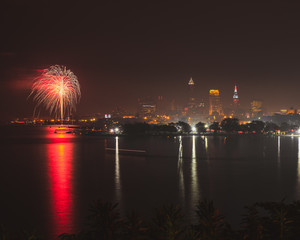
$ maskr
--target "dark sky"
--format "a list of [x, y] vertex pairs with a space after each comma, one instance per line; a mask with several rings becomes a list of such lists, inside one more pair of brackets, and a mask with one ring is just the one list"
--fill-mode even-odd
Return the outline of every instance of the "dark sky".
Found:
[[194, 79], [198, 98], [207, 99], [210, 87], [220, 89], [224, 104], [229, 104], [232, 98], [234, 83], [238, 85], [241, 106], [248, 108], [251, 99], [263, 99], [268, 111], [277, 111], [283, 108], [300, 107], [300, 23], [299, 4], [286, 1], [150, 1], [143, 0], [135, 1], [89, 1], [7, 0], [1, 3], [0, 27], [1, 31], [0, 40], [0, 94], [1, 102], [0, 111], [2, 118], [22, 117], [32, 115], [34, 105], [31, 99], [27, 99], [36, 70], [45, 68], [50, 65], [58, 64], [68, 66], [77, 76], [81, 85], [82, 97], [77, 109], [78, 114], [87, 114], [97, 112], [109, 112], [118, 105], [134, 110], [138, 96], [162, 95], [169, 99], [175, 98], [178, 102], [183, 101], [186, 95], [186, 85], [190, 77]]

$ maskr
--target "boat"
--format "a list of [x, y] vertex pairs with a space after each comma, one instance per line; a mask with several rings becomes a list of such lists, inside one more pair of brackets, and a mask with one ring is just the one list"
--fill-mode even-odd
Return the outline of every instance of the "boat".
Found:
[[[146, 151], [144, 150], [128, 149], [120, 149], [119, 147], [118, 152], [120, 154], [135, 155], [146, 155]], [[109, 152], [114, 152], [115, 154], [116, 150], [115, 148], [105, 148], [105, 150]]]

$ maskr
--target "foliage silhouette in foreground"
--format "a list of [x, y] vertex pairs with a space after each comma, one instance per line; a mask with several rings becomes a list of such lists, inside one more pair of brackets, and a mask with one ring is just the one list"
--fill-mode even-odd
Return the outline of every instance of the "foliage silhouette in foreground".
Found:
[[[90, 214], [87, 229], [77, 233], [64, 233], [57, 237], [61, 240], [165, 240], [300, 240], [300, 201], [296, 201], [291, 203], [287, 203], [283, 200], [279, 202], [259, 202], [245, 208], [240, 229], [233, 230], [225, 218], [214, 205], [213, 201], [205, 200], [199, 202], [196, 207], [196, 221], [193, 225], [187, 223], [180, 207], [172, 205], [163, 206], [155, 210], [151, 221], [147, 222], [142, 219], [139, 215], [133, 212], [123, 217], [122, 218], [118, 208], [118, 204], [106, 202], [99, 200], [93, 203], [90, 207]], [[35, 231], [23, 231], [9, 232], [0, 224], [0, 240], [43, 240]]]

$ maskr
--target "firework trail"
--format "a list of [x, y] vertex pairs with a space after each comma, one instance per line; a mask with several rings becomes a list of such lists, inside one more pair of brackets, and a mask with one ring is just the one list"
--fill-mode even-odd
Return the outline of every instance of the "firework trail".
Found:
[[60, 115], [61, 120], [63, 120], [65, 114], [70, 114], [72, 110], [76, 110], [75, 108], [81, 96], [80, 87], [78, 80], [74, 73], [70, 70], [69, 70], [64, 66], [55, 65], [51, 66], [47, 69], [42, 70], [41, 75], [35, 79], [32, 86], [32, 90], [30, 96], [33, 95], [33, 100], [37, 102], [36, 108], [43, 105], [50, 111], [50, 114], [54, 113], [57, 118]]

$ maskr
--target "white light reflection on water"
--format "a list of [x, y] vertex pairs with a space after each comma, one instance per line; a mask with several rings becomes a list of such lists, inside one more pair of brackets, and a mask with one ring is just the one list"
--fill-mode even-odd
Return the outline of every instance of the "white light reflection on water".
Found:
[[183, 166], [183, 153], [182, 140], [182, 136], [179, 136], [179, 143], [178, 160], [178, 166], [179, 184], [179, 193], [182, 203], [183, 207], [185, 204], [185, 188], [184, 183]]
[[277, 154], [278, 158], [277, 157], [278, 161], [278, 164], [280, 164], [280, 154], [281, 156], [280, 151], [280, 143], [281, 139], [280, 138], [282, 137], [278, 136], [277, 150]]
[[207, 136], [202, 136], [203, 141], [204, 139], [204, 143], [205, 149], [206, 159], [209, 160], [208, 147], [208, 141]]
[[119, 139], [117, 135], [115, 138], [115, 194], [116, 202], [119, 203], [120, 210], [122, 211], [121, 204], [122, 200], [121, 202], [121, 188], [120, 173], [119, 156]]
[[278, 183], [281, 189], [281, 144], [280, 146], [281, 142], [281, 138], [282, 137], [278, 136], [277, 143], [277, 161], [278, 177]]
[[199, 199], [199, 192], [197, 166], [196, 146], [196, 136], [193, 136], [192, 139], [192, 149], [191, 174], [191, 199], [190, 206], [192, 210], [197, 203], [198, 203]]
[[299, 195], [300, 189], [299, 190], [300, 186], [300, 137], [298, 137], [298, 154], [297, 169], [297, 188], [296, 195], [296, 199], [299, 199], [300, 197], [300, 193]]

